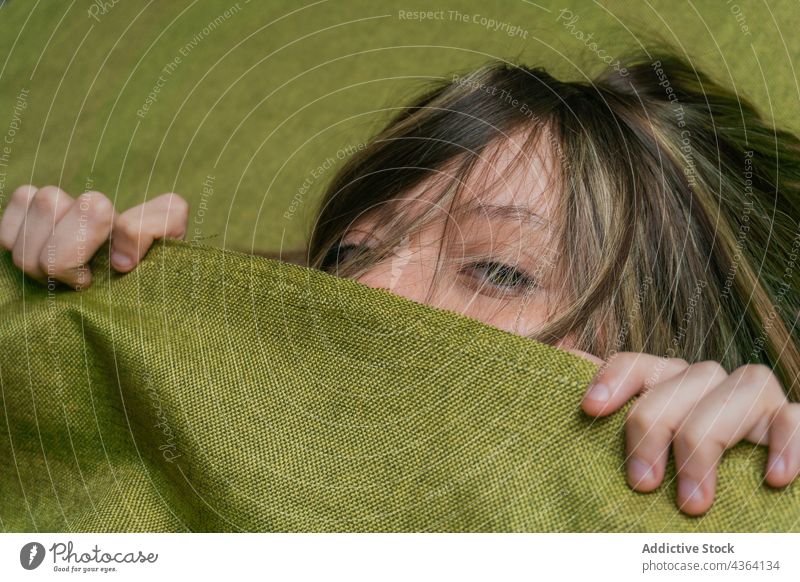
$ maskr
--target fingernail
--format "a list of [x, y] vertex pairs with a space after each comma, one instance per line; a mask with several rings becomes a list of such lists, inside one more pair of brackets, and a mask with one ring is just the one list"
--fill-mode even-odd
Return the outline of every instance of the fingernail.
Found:
[[610, 390], [608, 386], [604, 383], [596, 383], [591, 386], [587, 393], [586, 398], [592, 400], [600, 402], [606, 402], [609, 398], [610, 394]]
[[132, 265], [132, 260], [127, 256], [119, 252], [113, 252], [111, 256], [112, 261], [115, 266], [122, 268], [128, 268]]
[[776, 454], [772, 455], [768, 465], [769, 469], [768, 468], [769, 472], [774, 473], [778, 475], [783, 475], [786, 468], [786, 463], [782, 455]]
[[679, 498], [683, 500], [682, 503], [695, 502], [702, 502], [703, 498], [703, 494], [697, 482], [690, 479], [682, 478], [679, 479], [678, 490]]
[[629, 460], [629, 473], [633, 485], [640, 484], [648, 482], [653, 476], [653, 471], [651, 465], [643, 460], [635, 457]]

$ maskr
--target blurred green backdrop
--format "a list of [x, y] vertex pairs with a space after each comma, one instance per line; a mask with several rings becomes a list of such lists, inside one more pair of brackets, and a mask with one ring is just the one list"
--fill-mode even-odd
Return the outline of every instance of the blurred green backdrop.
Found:
[[759, 104], [769, 118], [799, 130], [800, 90], [794, 65], [800, 54], [800, 11], [796, 0], [623, 1], [477, 0], [406, 1], [326, 0], [305, 3], [285, 0], [258, 1], [6, 0], [0, 8], [0, 158], [0, 208], [19, 183], [57, 184], [73, 195], [92, 188], [107, 193], [121, 209], [167, 191], [179, 192], [192, 206], [188, 238], [237, 249], [284, 250], [303, 246], [318, 197], [349, 151], [378, 130], [395, 108], [423, 89], [426, 81], [459, 72], [495, 57], [547, 66], [554, 74], [570, 79], [593, 74], [606, 65], [575, 33], [579, 30], [614, 58], [658, 36], [682, 49], [695, 64]]

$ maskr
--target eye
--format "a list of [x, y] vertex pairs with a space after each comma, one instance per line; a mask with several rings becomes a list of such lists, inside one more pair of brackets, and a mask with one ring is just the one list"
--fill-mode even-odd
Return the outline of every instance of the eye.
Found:
[[328, 252], [323, 261], [322, 268], [325, 269], [337, 266], [349, 258], [350, 258], [364, 245], [352, 244], [340, 244], [332, 247]]
[[473, 286], [477, 286], [481, 291], [496, 292], [507, 295], [520, 295], [537, 285], [534, 279], [521, 270], [509, 265], [493, 261], [482, 261], [471, 264], [461, 272], [473, 280]]

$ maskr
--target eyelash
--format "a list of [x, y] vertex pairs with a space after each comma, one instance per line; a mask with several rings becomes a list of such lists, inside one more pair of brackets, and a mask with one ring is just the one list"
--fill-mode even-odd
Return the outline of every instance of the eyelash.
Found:
[[323, 269], [338, 266], [348, 258], [348, 253], [365, 245], [351, 244], [341, 244], [333, 247], [329, 250], [323, 261], [322, 267]]
[[[506, 264], [494, 261], [478, 261], [462, 269], [461, 273], [469, 277], [476, 278], [475, 271], [481, 271], [484, 273], [479, 277], [488, 283], [481, 283], [479, 286], [481, 290], [487, 289], [487, 284], [489, 290], [496, 290], [505, 295], [523, 294], [526, 290], [537, 286], [537, 282], [530, 276], [521, 270]], [[502, 282], [498, 283], [494, 283], [490, 281], [490, 277], [495, 277], [502, 274]]]
[[[509, 265], [495, 261], [479, 261], [468, 265], [459, 272], [467, 277], [478, 278], [475, 272], [482, 271], [484, 275], [479, 275], [485, 282], [478, 285], [481, 291], [489, 290], [489, 295], [493, 290], [505, 295], [520, 294], [529, 289], [538, 286], [536, 280], [521, 270]], [[365, 245], [351, 244], [343, 244], [332, 248], [326, 260], [327, 264], [334, 263], [338, 265], [347, 258], [348, 253]], [[502, 274], [504, 282], [498, 283], [491, 282], [488, 278]]]

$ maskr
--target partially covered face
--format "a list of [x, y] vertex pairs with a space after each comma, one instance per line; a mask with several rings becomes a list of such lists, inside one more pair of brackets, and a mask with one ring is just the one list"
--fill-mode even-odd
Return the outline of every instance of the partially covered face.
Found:
[[[402, 212], [429, 216], [420, 227], [405, 233], [390, 233], [392, 240], [398, 240], [388, 257], [367, 268], [355, 279], [371, 287], [382, 288], [415, 301], [459, 313], [516, 334], [527, 335], [542, 327], [552, 315], [563, 287], [562, 261], [555, 236], [554, 163], [547, 147], [541, 146], [511, 165], [520, 154], [521, 140], [510, 138], [483, 154], [454, 203], [441, 201], [441, 189], [426, 182], [408, 193], [396, 207]], [[369, 213], [355, 221], [342, 240], [339, 262], [362, 245], [378, 245], [388, 240], [386, 218], [378, 213]], [[559, 346], [570, 347], [571, 343], [565, 339]]]

